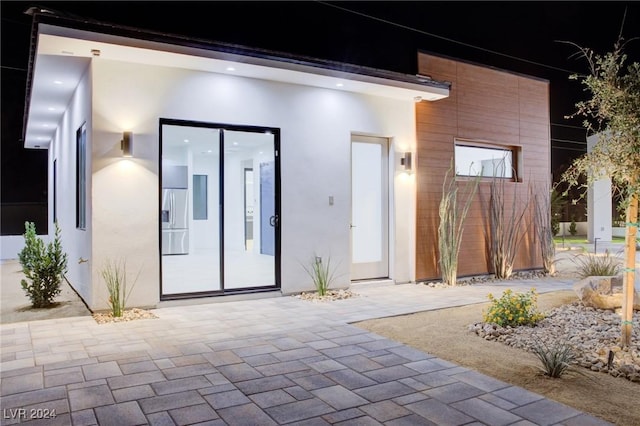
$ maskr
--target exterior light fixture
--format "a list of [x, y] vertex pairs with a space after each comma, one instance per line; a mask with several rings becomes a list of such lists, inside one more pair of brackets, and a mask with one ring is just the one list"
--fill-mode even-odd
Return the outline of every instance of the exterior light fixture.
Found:
[[123, 132], [123, 138], [121, 141], [121, 145], [122, 153], [123, 157], [132, 157], [133, 155], [133, 141], [132, 132], [128, 131], [124, 131], [126, 132]]
[[413, 166], [412, 161], [412, 153], [410, 152], [405, 152], [400, 158], [400, 162], [401, 170], [411, 173], [412, 171]]

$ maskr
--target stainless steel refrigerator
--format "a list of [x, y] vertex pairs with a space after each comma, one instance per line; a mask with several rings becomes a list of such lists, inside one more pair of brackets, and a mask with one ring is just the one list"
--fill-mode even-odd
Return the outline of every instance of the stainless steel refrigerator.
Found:
[[189, 246], [188, 219], [188, 189], [163, 188], [161, 217], [162, 225], [162, 255], [188, 254]]

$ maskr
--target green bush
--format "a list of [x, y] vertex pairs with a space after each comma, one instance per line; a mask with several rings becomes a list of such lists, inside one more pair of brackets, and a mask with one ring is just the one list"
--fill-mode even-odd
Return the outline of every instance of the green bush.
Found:
[[570, 223], [569, 230], [569, 232], [571, 236], [575, 236], [577, 233], [577, 225], [574, 219], [572, 219]]
[[24, 235], [25, 245], [18, 255], [22, 270], [26, 278], [21, 280], [21, 286], [30, 299], [33, 308], [42, 308], [50, 306], [55, 298], [61, 291], [60, 285], [67, 268], [67, 254], [62, 251], [59, 226], [55, 223], [55, 240], [45, 245], [44, 241], [36, 235], [35, 223], [25, 221], [25, 231]]
[[137, 280], [139, 273], [138, 274], [127, 292], [128, 282], [127, 284], [126, 262], [122, 261], [118, 262], [110, 260], [107, 260], [101, 272], [101, 274], [105, 282], [109, 296], [108, 302], [111, 310], [112, 317], [121, 317], [126, 307], [126, 303]]
[[532, 325], [536, 323], [544, 317], [542, 314], [537, 311], [537, 295], [534, 288], [526, 293], [514, 293], [510, 288], [503, 292], [502, 296], [498, 299], [491, 294], [488, 295], [491, 304], [488, 310], [484, 314], [484, 322], [491, 323], [504, 327], [509, 326]]
[[574, 256], [573, 261], [577, 268], [577, 273], [581, 279], [591, 276], [615, 276], [621, 271], [621, 260], [611, 255], [607, 249], [603, 255], [593, 254], [581, 254]]
[[542, 363], [542, 370], [545, 375], [554, 378], [558, 378], [562, 376], [570, 366], [571, 363], [575, 360], [575, 356], [569, 346], [565, 343], [556, 343], [550, 346], [548, 346], [543, 343], [537, 343], [533, 345], [532, 349], [534, 353]]

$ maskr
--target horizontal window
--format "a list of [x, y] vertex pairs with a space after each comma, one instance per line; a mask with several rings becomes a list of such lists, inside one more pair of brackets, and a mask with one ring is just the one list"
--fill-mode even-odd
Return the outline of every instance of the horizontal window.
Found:
[[514, 179], [516, 167], [515, 162], [517, 156], [514, 149], [508, 148], [473, 145], [467, 142], [460, 142], [456, 141], [455, 150], [455, 160], [456, 174], [459, 176], [472, 176], [495, 177], [510, 179]]

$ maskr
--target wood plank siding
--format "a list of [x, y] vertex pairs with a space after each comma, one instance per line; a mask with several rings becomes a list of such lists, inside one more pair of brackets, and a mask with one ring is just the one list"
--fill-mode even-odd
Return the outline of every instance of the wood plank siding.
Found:
[[[420, 102], [416, 107], [417, 139], [416, 168], [417, 182], [416, 277], [418, 281], [439, 279], [437, 229], [439, 221], [438, 208], [441, 197], [444, 176], [454, 155], [454, 140], [459, 139], [502, 146], [519, 152], [518, 161], [519, 181], [505, 181], [505, 204], [509, 210], [514, 196], [519, 204], [523, 204], [532, 188], [544, 191], [550, 180], [550, 142], [549, 83], [545, 81], [422, 53], [418, 55], [419, 73], [452, 83], [449, 98], [433, 102]], [[492, 272], [488, 252], [488, 203], [491, 178], [483, 178], [466, 221], [459, 263], [458, 276], [487, 274]], [[541, 268], [542, 264], [533, 226], [533, 208], [528, 208], [527, 225], [522, 231], [524, 236], [520, 246], [514, 270]], [[464, 178], [458, 178], [460, 188], [464, 187]]]

